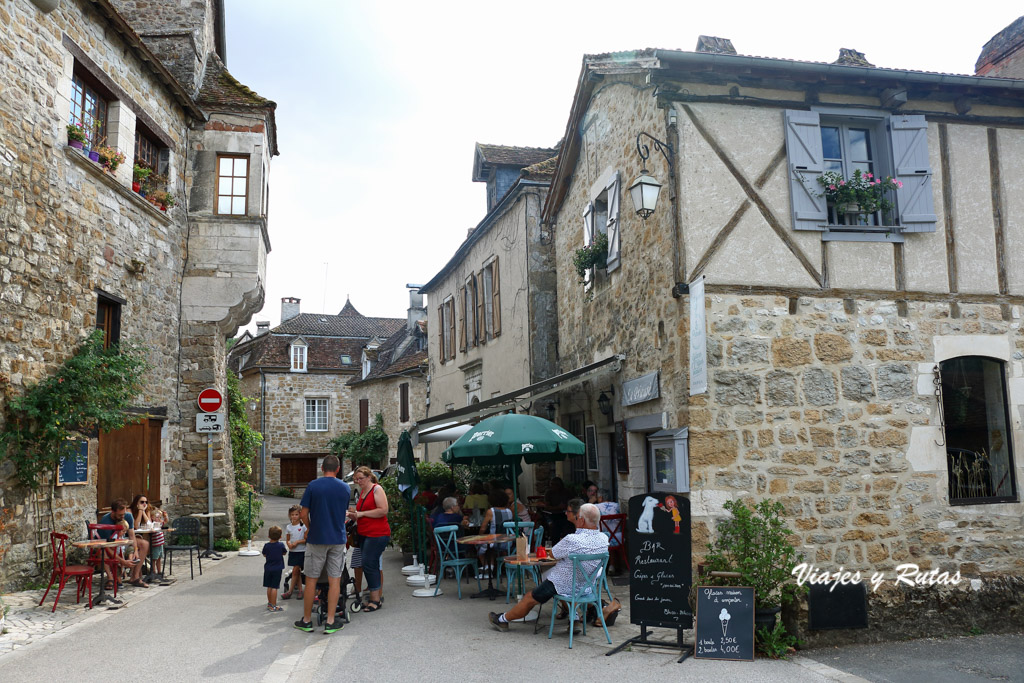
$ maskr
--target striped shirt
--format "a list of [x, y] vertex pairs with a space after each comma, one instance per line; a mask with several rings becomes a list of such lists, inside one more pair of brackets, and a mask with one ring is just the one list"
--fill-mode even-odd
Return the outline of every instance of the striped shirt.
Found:
[[[552, 548], [551, 555], [559, 561], [547, 574], [545, 578], [551, 581], [560, 595], [570, 595], [572, 590], [573, 572], [572, 562], [567, 558], [571, 554], [592, 554], [608, 552], [608, 539], [603, 532], [595, 529], [578, 528], [574, 534], [567, 535]], [[599, 565], [599, 561], [588, 561], [582, 563], [582, 569], [590, 571]], [[577, 575], [577, 585], [582, 585], [584, 579], [583, 575]], [[586, 590], [582, 595], [588, 594]]]

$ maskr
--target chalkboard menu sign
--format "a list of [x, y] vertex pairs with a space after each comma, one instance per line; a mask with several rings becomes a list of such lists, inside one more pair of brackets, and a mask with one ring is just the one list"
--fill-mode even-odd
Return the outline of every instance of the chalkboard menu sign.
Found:
[[616, 465], [616, 471], [621, 474], [628, 474], [629, 470], [628, 452], [627, 445], [627, 433], [625, 427], [625, 423], [620, 421], [614, 424], [614, 449]]
[[630, 499], [628, 509], [628, 546], [631, 570], [630, 585], [630, 605], [631, 623], [647, 626], [683, 629], [692, 628], [692, 616], [688, 604], [688, 596], [691, 584], [690, 500], [679, 493], [652, 492], [635, 496]]
[[695, 650], [695, 658], [754, 661], [754, 587], [742, 587], [699, 586], [697, 590], [696, 607]]
[[67, 441], [61, 446], [58, 470], [58, 485], [88, 484], [88, 441]]

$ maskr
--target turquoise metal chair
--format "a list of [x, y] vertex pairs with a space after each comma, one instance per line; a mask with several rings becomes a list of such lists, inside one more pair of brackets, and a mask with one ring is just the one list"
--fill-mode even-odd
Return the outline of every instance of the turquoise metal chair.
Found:
[[[549, 640], [553, 635], [557, 608], [559, 600], [569, 605], [570, 634], [569, 639], [569, 648], [572, 648], [577, 606], [594, 604], [608, 643], [612, 642], [605, 623], [601, 601], [601, 580], [606, 572], [609, 556], [607, 552], [598, 554], [570, 554], [568, 559], [573, 563], [573, 577], [570, 595], [557, 594], [552, 605], [549, 632]], [[586, 635], [586, 619], [583, 618], [583, 634]], [[584, 565], [592, 565], [589, 571]]]
[[[607, 579], [608, 571], [603, 571], [601, 575], [602, 583], [602, 588], [607, 595], [610, 602], [614, 600], [614, 598], [611, 594]], [[607, 531], [602, 531], [603, 534], [611, 540], [611, 532]]]
[[[540, 581], [538, 568], [534, 566], [529, 566], [523, 567], [516, 565], [512, 565], [501, 562], [505, 569], [506, 591], [506, 604], [510, 602], [513, 578], [517, 578], [521, 574], [529, 574], [533, 578], [536, 585], [539, 585]], [[544, 529], [542, 526], [533, 529], [531, 542], [528, 551], [535, 552], [543, 537]], [[505, 523], [506, 532], [511, 533], [514, 531], [514, 523]], [[519, 522], [520, 528], [532, 528], [534, 523]]]
[[[502, 556], [498, 556], [496, 564], [496, 569], [498, 585], [500, 586], [501, 576], [505, 573], [507, 581], [509, 572], [517, 571], [518, 567], [506, 565]], [[526, 534], [528, 537], [534, 527], [534, 522], [525, 522], [519, 521], [518, 525], [520, 532]], [[506, 535], [511, 535], [515, 534], [516, 521], [502, 523]], [[515, 545], [511, 542], [509, 554], [514, 554], [515, 550]]]
[[[479, 576], [478, 562], [476, 558], [463, 558], [459, 556], [456, 535], [460, 527], [456, 525], [448, 525], [435, 528], [434, 534], [437, 545], [439, 560], [439, 566], [437, 572], [437, 584], [435, 590], [435, 596], [440, 588], [440, 583], [444, 575], [444, 569], [451, 566], [455, 573], [459, 598], [461, 601], [461, 579], [463, 571], [470, 565], [474, 568], [474, 576]], [[478, 578], [478, 591], [482, 589]]]

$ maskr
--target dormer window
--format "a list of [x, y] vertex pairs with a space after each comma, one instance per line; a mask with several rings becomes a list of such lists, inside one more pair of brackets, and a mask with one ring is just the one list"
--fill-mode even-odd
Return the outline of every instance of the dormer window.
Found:
[[303, 340], [297, 340], [290, 345], [291, 372], [307, 372], [307, 346]]
[[362, 357], [362, 378], [365, 379], [371, 371], [373, 366], [373, 362], [364, 349]]

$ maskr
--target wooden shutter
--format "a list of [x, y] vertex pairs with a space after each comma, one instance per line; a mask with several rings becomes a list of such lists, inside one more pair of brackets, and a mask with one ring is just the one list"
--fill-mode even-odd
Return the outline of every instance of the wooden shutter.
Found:
[[449, 336], [448, 340], [449, 344], [449, 359], [455, 359], [456, 355], [455, 338], [455, 322], [454, 299], [449, 299], [447, 303], [449, 318], [448, 316]]
[[620, 182], [620, 174], [616, 172], [607, 191], [607, 229], [608, 247], [607, 266], [608, 272], [618, 268], [620, 251], [619, 208]]
[[497, 256], [491, 265], [492, 271], [492, 310], [493, 322], [492, 320], [493, 334], [496, 338], [501, 332], [501, 318], [500, 295], [499, 263]]
[[[593, 203], [588, 203], [583, 214], [584, 223], [583, 228], [583, 246], [588, 247], [593, 242], [594, 236], [594, 228], [593, 223], [594, 211], [594, 207]], [[584, 283], [585, 289], [590, 287], [593, 277], [593, 269], [588, 269], [584, 275]]]
[[447, 360], [447, 353], [445, 347], [445, 338], [446, 330], [444, 318], [444, 303], [438, 307], [438, 319], [439, 345], [439, 352], [438, 356], [442, 364]]
[[483, 269], [476, 274], [476, 285], [478, 293], [476, 303], [477, 309], [476, 321], [478, 333], [478, 338], [482, 344], [486, 342], [487, 336], [486, 313], [486, 289], [484, 283], [484, 278]]
[[785, 134], [788, 162], [792, 217], [794, 229], [822, 231], [827, 223], [827, 200], [821, 195], [822, 187], [817, 179], [823, 174], [823, 154], [820, 127], [820, 118], [817, 112], [794, 110], [785, 110]]
[[366, 431], [368, 427], [368, 418], [369, 412], [368, 399], [359, 399], [359, 432], [362, 433]]
[[409, 421], [409, 383], [403, 383], [399, 385], [400, 393], [400, 421], [405, 422]]
[[904, 185], [895, 192], [903, 232], [934, 232], [936, 228], [936, 218], [932, 188], [932, 171], [929, 161], [926, 119], [921, 115], [898, 115], [890, 116], [891, 139], [895, 166], [895, 178]]
[[467, 294], [465, 287], [463, 287], [458, 290], [459, 302], [458, 310], [461, 314], [459, 324], [459, 348], [461, 352], [465, 353], [467, 349], [467, 310], [466, 308]]

